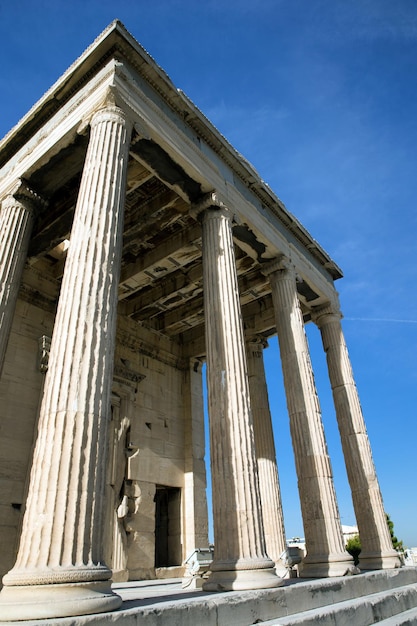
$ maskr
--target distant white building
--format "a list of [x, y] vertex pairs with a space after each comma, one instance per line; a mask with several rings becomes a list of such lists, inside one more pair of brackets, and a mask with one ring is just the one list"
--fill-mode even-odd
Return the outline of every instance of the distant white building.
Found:
[[416, 566], [417, 564], [417, 547], [412, 547], [414, 548], [408, 548], [404, 550], [404, 565], [407, 566]]
[[[289, 549], [293, 548], [298, 548], [304, 557], [306, 553], [306, 549], [305, 538], [301, 537], [293, 537], [288, 539], [287, 540], [287, 545]], [[342, 525], [342, 529], [344, 545], [352, 538], [359, 534], [357, 526]], [[417, 551], [417, 547], [415, 550]], [[291, 550], [288, 551], [291, 552]]]
[[348, 541], [357, 535], [358, 535], [358, 527], [356, 526], [342, 525], [342, 530], [344, 542], [344, 545], [346, 545]]

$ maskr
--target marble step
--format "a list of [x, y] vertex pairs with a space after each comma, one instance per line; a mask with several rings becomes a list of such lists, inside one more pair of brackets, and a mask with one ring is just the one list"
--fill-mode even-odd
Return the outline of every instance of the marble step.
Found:
[[386, 626], [399, 626], [403, 624], [417, 624], [417, 584], [411, 584], [363, 596], [294, 614], [265, 621], [259, 623], [263, 626], [367, 626], [374, 624], [382, 624]]

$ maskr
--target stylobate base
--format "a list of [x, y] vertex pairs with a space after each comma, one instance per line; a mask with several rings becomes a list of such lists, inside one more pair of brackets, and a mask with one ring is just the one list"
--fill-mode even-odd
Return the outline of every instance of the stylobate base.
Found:
[[400, 558], [396, 550], [392, 549], [381, 553], [369, 553], [361, 552], [359, 555], [359, 566], [362, 571], [367, 571], [385, 569], [395, 569], [401, 566]]
[[93, 582], [18, 586], [4, 586], [0, 594], [0, 622], [67, 617], [86, 615], [111, 611], [121, 607], [122, 599], [112, 591], [110, 581]]
[[208, 579], [203, 583], [203, 591], [237, 591], [263, 589], [280, 587], [285, 581], [276, 575], [274, 567], [266, 569], [246, 569], [232, 570], [212, 571]]
[[300, 578], [315, 578], [336, 577], [360, 574], [360, 569], [354, 565], [353, 558], [343, 552], [342, 554], [333, 556], [329, 558], [306, 557], [298, 566]]

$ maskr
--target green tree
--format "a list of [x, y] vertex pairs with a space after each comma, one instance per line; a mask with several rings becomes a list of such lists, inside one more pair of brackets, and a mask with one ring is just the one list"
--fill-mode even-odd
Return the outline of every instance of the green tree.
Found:
[[359, 560], [359, 555], [361, 551], [361, 544], [359, 534], [356, 534], [356, 535], [352, 537], [347, 541], [346, 548], [347, 552], [354, 558], [354, 564], [358, 566]]
[[394, 532], [394, 524], [390, 518], [390, 517], [386, 512], [386, 516], [387, 524], [389, 529], [393, 547], [398, 551], [401, 552], [405, 551], [404, 550], [404, 546], [402, 540], [398, 540]]
[[[354, 559], [355, 566], [359, 564], [359, 555], [361, 551], [361, 543], [359, 533], [348, 540], [346, 546], [346, 550]], [[405, 550], [402, 540], [398, 540], [394, 532], [394, 524], [390, 518], [390, 517], [386, 512], [387, 525], [390, 533], [392, 544], [394, 549], [401, 553]]]

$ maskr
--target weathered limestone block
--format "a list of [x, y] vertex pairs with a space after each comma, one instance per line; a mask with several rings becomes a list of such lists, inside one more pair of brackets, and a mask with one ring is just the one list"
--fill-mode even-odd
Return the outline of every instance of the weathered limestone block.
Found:
[[155, 528], [155, 493], [156, 489], [155, 484], [131, 480], [126, 486], [126, 491], [129, 502], [129, 510], [125, 522], [126, 530], [129, 532], [141, 530], [145, 532], [154, 532]]
[[156, 578], [155, 569], [155, 536], [154, 532], [148, 533], [141, 531], [135, 531], [129, 534], [128, 541], [128, 560], [127, 564], [129, 576], [129, 580], [151, 580]]
[[11, 569], [15, 561], [19, 530], [26, 496], [25, 488], [35, 434], [40, 395], [44, 378], [38, 367], [38, 338], [46, 330], [51, 333], [53, 322], [53, 316], [47, 312], [41, 311], [31, 304], [18, 299], [4, 363], [2, 376], [0, 380], [0, 420], [1, 426], [0, 449], [0, 507], [4, 514], [0, 523], [0, 540], [5, 549], [0, 552], [0, 573], [1, 577]]
[[128, 494], [130, 502], [129, 507], [129, 512], [125, 521], [125, 527], [128, 534], [128, 556], [127, 567], [129, 571], [129, 579], [155, 578], [155, 495], [156, 489], [155, 484], [149, 483], [142, 481], [131, 481]]

